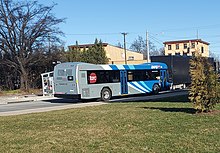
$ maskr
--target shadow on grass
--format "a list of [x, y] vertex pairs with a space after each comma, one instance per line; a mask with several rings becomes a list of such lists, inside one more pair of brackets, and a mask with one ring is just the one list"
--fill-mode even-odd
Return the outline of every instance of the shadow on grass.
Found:
[[78, 103], [84, 103], [93, 102], [97, 102], [97, 99], [87, 99], [89, 100], [85, 99], [84, 100], [76, 99], [72, 99], [62, 98], [60, 99], [54, 99], [48, 100], [44, 100], [42, 101], [53, 103], [73, 103], [71, 104]]
[[158, 110], [165, 112], [181, 112], [191, 114], [196, 114], [196, 110], [192, 108], [172, 108], [158, 107], [142, 107], [143, 109]]
[[[120, 98], [118, 97], [113, 98], [114, 99], [109, 102], [113, 103], [111, 102], [120, 102], [124, 103], [133, 102], [166, 102], [183, 103], [190, 102], [188, 98], [188, 95], [180, 95], [169, 97], [160, 98], [156, 98], [156, 97], [152, 95], [153, 96], [139, 95], [134, 95], [130, 96], [127, 96], [123, 98], [119, 99], [117, 99], [116, 98]], [[113, 100], [115, 99], [116, 99], [117, 100]]]
[[153, 100], [151, 101], [158, 102], [177, 102], [175, 103], [180, 102], [190, 102], [188, 98], [188, 95], [182, 95], [180, 96], [176, 96], [172, 97], [162, 98]]

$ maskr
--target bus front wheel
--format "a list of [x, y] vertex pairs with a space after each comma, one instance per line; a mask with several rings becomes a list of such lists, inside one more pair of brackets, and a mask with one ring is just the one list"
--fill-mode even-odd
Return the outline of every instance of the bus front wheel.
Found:
[[154, 84], [152, 90], [153, 95], [154, 94], [158, 94], [160, 89], [159, 85], [158, 84]]
[[109, 88], [103, 88], [101, 92], [101, 100], [104, 101], [109, 101], [110, 100], [112, 96], [111, 92]]

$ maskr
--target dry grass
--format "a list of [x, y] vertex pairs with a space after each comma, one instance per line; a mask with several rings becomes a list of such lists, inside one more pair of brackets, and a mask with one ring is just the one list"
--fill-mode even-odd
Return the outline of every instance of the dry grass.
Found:
[[2, 91], [0, 89], [0, 96], [4, 96], [17, 95], [21, 95], [34, 94], [38, 94], [36, 95], [41, 94], [42, 94], [42, 90], [40, 89], [31, 89], [28, 91], [22, 91], [24, 90], [16, 89], [18, 90], [14, 90]]

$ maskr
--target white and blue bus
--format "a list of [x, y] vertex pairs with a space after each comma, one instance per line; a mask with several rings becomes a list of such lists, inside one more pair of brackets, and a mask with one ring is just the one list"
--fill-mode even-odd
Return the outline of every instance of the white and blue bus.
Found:
[[126, 95], [146, 93], [150, 93], [157, 94], [159, 91], [168, 90], [170, 89], [171, 83], [167, 81], [169, 80], [168, 72], [168, 68], [166, 64], [157, 62], [140, 64], [138, 65], [98, 65], [86, 63], [74, 62], [67, 63], [62, 63], [55, 66], [54, 71], [54, 97], [72, 98], [87, 99], [100, 98], [104, 101], [108, 101], [114, 96]]

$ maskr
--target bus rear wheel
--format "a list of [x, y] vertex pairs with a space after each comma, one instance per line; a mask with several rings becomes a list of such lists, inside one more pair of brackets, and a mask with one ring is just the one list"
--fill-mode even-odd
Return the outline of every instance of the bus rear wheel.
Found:
[[160, 89], [159, 85], [158, 84], [154, 84], [152, 90], [153, 95], [154, 94], [158, 94]]
[[109, 88], [103, 88], [101, 92], [101, 100], [104, 101], [109, 101], [110, 100], [112, 96], [111, 91]]

